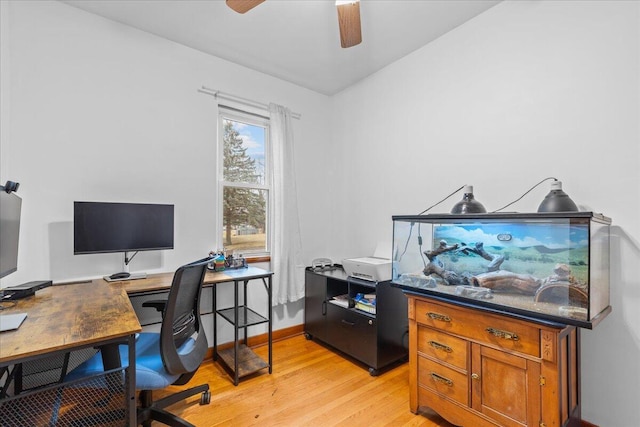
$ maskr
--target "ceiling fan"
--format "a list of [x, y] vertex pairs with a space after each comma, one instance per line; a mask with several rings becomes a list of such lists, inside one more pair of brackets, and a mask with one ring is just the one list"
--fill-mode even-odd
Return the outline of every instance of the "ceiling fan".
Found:
[[[336, 3], [340, 33], [341, 46], [344, 48], [352, 47], [362, 42], [360, 15], [359, 0], [337, 0]], [[226, 0], [226, 4], [232, 9], [237, 12], [243, 14], [247, 12], [265, 1], [266, 0]]]

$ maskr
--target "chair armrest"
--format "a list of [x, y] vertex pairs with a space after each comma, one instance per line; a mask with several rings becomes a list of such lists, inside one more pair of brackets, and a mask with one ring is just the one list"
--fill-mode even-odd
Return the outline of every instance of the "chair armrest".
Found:
[[149, 300], [151, 301], [147, 301], [142, 304], [142, 307], [150, 307], [155, 308], [158, 312], [163, 312], [167, 302], [166, 300]]

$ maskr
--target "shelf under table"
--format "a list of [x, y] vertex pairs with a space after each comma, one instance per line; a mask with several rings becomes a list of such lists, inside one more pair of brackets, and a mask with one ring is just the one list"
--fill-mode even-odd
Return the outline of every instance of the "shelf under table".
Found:
[[[238, 344], [238, 378], [248, 375], [269, 367], [269, 364], [267, 363], [249, 348], [244, 344]], [[234, 348], [233, 347], [220, 351], [218, 354], [224, 364], [231, 372], [235, 374], [234, 365]]]
[[255, 325], [270, 321], [268, 319], [249, 308], [245, 306], [238, 306], [238, 320], [236, 323], [235, 315], [233, 307], [216, 311], [222, 316], [222, 317], [231, 323], [236, 325], [239, 327], [243, 327]]

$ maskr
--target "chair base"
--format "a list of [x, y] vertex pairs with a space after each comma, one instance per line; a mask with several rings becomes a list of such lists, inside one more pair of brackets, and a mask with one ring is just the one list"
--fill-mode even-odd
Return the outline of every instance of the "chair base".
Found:
[[172, 394], [154, 402], [152, 396], [152, 390], [142, 390], [139, 397], [140, 405], [137, 409], [137, 424], [146, 427], [150, 427], [152, 421], [157, 421], [169, 426], [184, 427], [195, 427], [194, 425], [163, 409], [176, 403], [199, 393], [203, 394], [200, 401], [201, 405], [210, 403], [210, 396], [208, 383]]

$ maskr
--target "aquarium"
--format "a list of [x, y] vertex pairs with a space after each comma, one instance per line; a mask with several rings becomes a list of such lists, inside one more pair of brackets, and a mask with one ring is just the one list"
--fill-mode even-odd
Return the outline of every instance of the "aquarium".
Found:
[[609, 289], [610, 218], [590, 212], [569, 212], [565, 213], [546, 213], [436, 214], [416, 216], [393, 216], [392, 283], [406, 291], [423, 294], [442, 299], [482, 306], [495, 311], [560, 323], [592, 328], [610, 312]]

